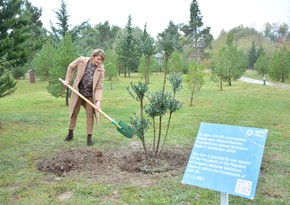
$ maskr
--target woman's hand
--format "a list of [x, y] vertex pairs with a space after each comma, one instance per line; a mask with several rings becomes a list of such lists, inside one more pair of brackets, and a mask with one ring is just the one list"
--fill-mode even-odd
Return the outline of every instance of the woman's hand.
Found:
[[101, 111], [101, 102], [100, 101], [96, 101], [95, 104], [96, 108], [98, 108], [95, 110], [99, 112], [100, 109]]

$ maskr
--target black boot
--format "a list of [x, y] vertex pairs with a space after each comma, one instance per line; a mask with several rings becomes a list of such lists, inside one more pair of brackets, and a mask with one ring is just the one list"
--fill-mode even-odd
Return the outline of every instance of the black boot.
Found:
[[73, 130], [69, 130], [67, 137], [63, 140], [67, 141], [71, 141], [73, 138]]
[[94, 142], [92, 140], [92, 135], [90, 134], [88, 134], [87, 139], [87, 145], [89, 146], [93, 146], [94, 144]]

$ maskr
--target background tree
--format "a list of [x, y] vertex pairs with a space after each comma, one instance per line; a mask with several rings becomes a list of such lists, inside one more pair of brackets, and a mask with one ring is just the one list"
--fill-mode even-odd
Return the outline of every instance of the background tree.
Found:
[[164, 78], [163, 83], [162, 94], [164, 94], [165, 90], [166, 80], [168, 72], [168, 61], [169, 61], [172, 54], [178, 47], [178, 41], [180, 33], [179, 35], [178, 31], [179, 29], [177, 25], [176, 25], [171, 21], [170, 21], [168, 26], [163, 32], [158, 34], [157, 42], [159, 47], [159, 49], [163, 55], [163, 66]]
[[243, 53], [237, 49], [237, 47], [234, 43], [233, 34], [231, 33], [229, 33], [227, 37], [226, 48], [226, 55], [227, 61], [225, 61], [229, 64], [226, 64], [226, 76], [225, 80], [227, 81], [229, 86], [231, 86], [233, 80], [236, 80], [241, 77], [241, 75], [245, 72], [246, 68], [246, 60], [244, 57]]
[[65, 1], [63, 0], [61, 0], [61, 3], [60, 8], [54, 11], [57, 18], [57, 21], [55, 26], [50, 20], [50, 25], [52, 32], [50, 32], [51, 36], [52, 36], [51, 41], [52, 39], [53, 44], [58, 45], [59, 43], [66, 34], [66, 33], [70, 33], [71, 37], [72, 37], [72, 41], [76, 41], [81, 31], [82, 30], [88, 27], [89, 27], [88, 22], [89, 21], [85, 21], [83, 22], [79, 25], [77, 25], [70, 29], [69, 20], [70, 15], [68, 14], [67, 9], [67, 5]]
[[218, 82], [218, 86], [220, 90], [223, 90], [223, 81], [225, 81], [227, 77], [227, 67], [229, 63], [228, 62], [226, 47], [223, 47], [218, 50], [218, 51], [214, 53], [212, 57], [211, 74], [211, 79], [214, 81]]
[[[35, 52], [39, 47], [43, 38], [41, 26], [42, 26], [40, 19], [41, 11], [31, 5], [28, 1], [14, 0], [9, 1], [5, 0], [0, 2], [0, 18], [1, 20], [0, 29], [0, 87], [1, 91], [0, 96], [4, 97], [5, 96], [14, 92], [16, 87], [16, 81], [12, 80], [11, 74], [12, 68], [17, 77], [24, 75], [24, 71], [20, 71], [19, 68], [29, 61]], [[17, 67], [19, 71], [15, 70]], [[21, 72], [20, 76], [19, 72]]]
[[277, 23], [272, 23], [267, 22], [265, 25], [264, 30], [264, 36], [272, 41], [276, 42], [282, 39], [287, 37], [289, 34], [289, 26], [285, 23], [280, 24], [280, 25]]
[[107, 50], [106, 53], [105, 71], [105, 77], [110, 81], [111, 89], [112, 91], [113, 89], [113, 81], [117, 79], [118, 73], [118, 71], [116, 61], [117, 57], [113, 50]]
[[269, 73], [272, 78], [278, 80], [282, 80], [280, 81], [285, 82], [286, 79], [288, 79], [290, 71], [290, 52], [286, 45], [285, 45], [278, 49], [276, 50], [273, 56], [271, 69]]
[[169, 72], [172, 73], [178, 73], [182, 72], [183, 67], [182, 64], [180, 53], [178, 51], [174, 51], [176, 52], [173, 52], [172, 57], [170, 58], [168, 66], [169, 66]]
[[134, 30], [132, 26], [131, 20], [131, 15], [129, 15], [128, 20], [124, 34], [123, 39], [121, 42], [119, 49], [116, 51], [120, 51], [117, 54], [122, 56], [122, 63], [124, 71], [124, 76], [126, 77], [128, 71], [128, 77], [130, 77], [130, 74], [132, 70], [138, 71], [137, 70], [141, 54], [139, 43], [137, 39], [134, 35]]
[[202, 64], [198, 64], [195, 62], [194, 62], [189, 66], [188, 73], [184, 78], [187, 90], [191, 91], [190, 92], [190, 101], [189, 105], [192, 106], [193, 104], [193, 100], [196, 95], [200, 90], [204, 84], [204, 77], [205, 73], [204, 68]]
[[[57, 97], [62, 97], [64, 94], [63, 90], [64, 90], [62, 83], [60, 83], [58, 79], [61, 78], [65, 78], [67, 70], [68, 65], [79, 56], [79, 54], [76, 46], [72, 41], [70, 34], [66, 34], [65, 36], [60, 43], [56, 51], [56, 54], [54, 59], [55, 63], [55, 64], [49, 71], [48, 86], [47, 90], [52, 96]], [[66, 105], [68, 105], [68, 94], [66, 94]]]
[[151, 62], [153, 57], [156, 52], [156, 47], [154, 44], [155, 42], [153, 38], [148, 34], [147, 29], [147, 25], [145, 24], [141, 39], [141, 51], [144, 56], [144, 68], [142, 71], [145, 81], [146, 84], [149, 84], [150, 68]]
[[42, 49], [40, 51], [35, 57], [32, 62], [32, 65], [35, 71], [37, 76], [42, 80], [48, 80], [49, 76], [49, 70], [54, 68], [55, 64], [55, 60], [54, 59], [56, 58], [55, 53], [56, 55], [56, 50], [50, 42], [51, 41], [47, 41], [47, 43], [43, 45]]
[[263, 76], [266, 76], [264, 75], [268, 74], [268, 72], [270, 68], [271, 61], [270, 57], [265, 54], [262, 54], [257, 60], [255, 67], [255, 69], [257, 72]]
[[184, 25], [181, 29], [184, 33], [185, 37], [189, 38], [189, 40], [191, 44], [195, 51], [195, 61], [199, 63], [199, 59], [201, 59], [203, 54], [204, 54], [205, 49], [210, 47], [213, 39], [213, 37], [210, 33], [210, 27], [203, 28], [202, 16], [197, 2], [196, 0], [193, 0], [190, 6], [190, 20], [188, 25]]
[[257, 59], [257, 54], [255, 41], [252, 41], [252, 45], [250, 49], [248, 51], [248, 67], [249, 69], [253, 69]]

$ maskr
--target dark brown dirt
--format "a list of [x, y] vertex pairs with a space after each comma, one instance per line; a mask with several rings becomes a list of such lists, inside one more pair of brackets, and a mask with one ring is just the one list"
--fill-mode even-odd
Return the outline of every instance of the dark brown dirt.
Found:
[[75, 175], [83, 172], [88, 177], [97, 179], [106, 183], [114, 184], [115, 183], [128, 183], [132, 184], [136, 183], [140, 185], [149, 185], [160, 178], [174, 176], [183, 173], [185, 169], [191, 149], [191, 147], [186, 148], [176, 147], [170, 147], [170, 149], [164, 149], [160, 154], [157, 159], [146, 160], [145, 155], [140, 143], [136, 142], [132, 142], [128, 147], [123, 147], [117, 150], [97, 150], [92, 147], [85, 147], [65, 149], [56, 154], [55, 156], [41, 160], [37, 162], [37, 168], [42, 171], [49, 172], [62, 177]]

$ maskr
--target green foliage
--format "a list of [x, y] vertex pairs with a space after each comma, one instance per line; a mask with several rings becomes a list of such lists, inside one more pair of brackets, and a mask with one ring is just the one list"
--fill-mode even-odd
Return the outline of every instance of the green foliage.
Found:
[[269, 56], [265, 54], [263, 55], [261, 55], [257, 60], [257, 62], [255, 68], [258, 73], [262, 75], [264, 75], [268, 73], [270, 68], [271, 62], [271, 60]]
[[37, 76], [42, 80], [47, 80], [49, 77], [49, 70], [54, 69], [56, 56], [56, 50], [48, 40], [46, 44], [45, 43], [41, 50], [32, 61], [32, 65], [35, 71]]
[[248, 67], [249, 69], [253, 69], [255, 64], [257, 60], [257, 54], [255, 41], [253, 41], [252, 44], [251, 48], [248, 51]]
[[64, 38], [59, 45], [56, 52], [55, 59], [53, 59], [55, 63], [53, 67], [49, 69], [49, 75], [48, 82], [49, 84], [47, 88], [48, 92], [51, 93], [52, 96], [57, 97], [63, 97], [64, 95], [63, 85], [59, 82], [58, 78], [64, 78], [66, 74], [67, 68], [69, 64], [70, 63], [77, 58], [78, 54], [77, 48], [76, 47], [73, 43], [70, 35], [68, 33]]
[[11, 73], [14, 78], [17, 79], [24, 78], [26, 73], [27, 73], [28, 69], [27, 66], [23, 65], [25, 66], [14, 67], [11, 69]]
[[227, 82], [229, 86], [231, 85], [233, 80], [236, 80], [241, 77], [241, 75], [245, 72], [246, 68], [246, 64], [247, 62], [245, 57], [242, 51], [238, 49], [236, 45], [234, 43], [234, 37], [232, 33], [228, 33], [227, 38], [226, 45], [220, 49], [219, 50], [215, 55], [214, 53], [214, 58], [212, 66], [212, 69], [213, 79], [218, 79], [220, 88], [222, 91], [222, 82]]
[[190, 65], [188, 73], [184, 78], [184, 80], [186, 84], [186, 88], [189, 90], [190, 94], [190, 104], [188, 105], [192, 106], [193, 104], [193, 100], [195, 96], [200, 90], [204, 84], [204, 80], [205, 72], [203, 67], [202, 64], [197, 64], [194, 62]]
[[150, 123], [148, 119], [144, 118], [144, 98], [149, 88], [148, 89], [148, 84], [140, 82], [136, 83], [138, 84], [133, 84], [131, 81], [130, 87], [126, 87], [128, 92], [133, 98], [134, 99], [140, 102], [140, 118], [135, 112], [134, 114], [135, 118], [131, 117], [130, 116], [130, 120], [132, 127], [136, 134], [138, 138], [140, 138], [142, 142], [143, 148], [145, 152], [147, 160], [149, 157], [146, 146], [145, 139], [145, 133], [149, 128]]
[[[141, 102], [144, 100], [145, 95], [149, 89], [148, 85], [145, 82], [145, 84], [141, 82], [136, 83], [138, 84], [133, 84], [132, 81], [130, 85], [131, 87], [131, 88], [129, 87], [127, 88], [128, 92], [131, 96], [134, 99]], [[141, 106], [143, 104], [142, 102]], [[132, 88], [132, 92], [131, 90]], [[142, 110], [141, 111], [142, 113]]]
[[264, 30], [264, 36], [274, 42], [278, 41], [281, 37], [287, 37], [285, 36], [289, 35], [289, 25], [288, 25], [285, 23], [283, 23], [279, 25], [278, 23], [274, 23], [270, 24], [268, 21], [265, 25]]
[[[135, 134], [136, 132], [136, 136], [142, 140], [142, 141], [145, 140], [144, 137], [144, 133], [149, 129], [150, 121], [148, 119], [139, 117], [138, 116], [135, 112], [134, 115], [134, 117], [130, 117], [130, 122], [132, 126], [131, 126], [134, 131]], [[144, 149], [144, 150], [147, 154], [147, 149], [145, 148]]]
[[168, 78], [168, 79], [172, 87], [174, 98], [176, 93], [176, 92], [180, 91], [182, 87], [182, 79], [181, 75], [177, 73], [175, 73], [171, 74]]
[[82, 24], [76, 26], [71, 29], [70, 30], [69, 19], [70, 15], [68, 13], [67, 9], [67, 5], [65, 1], [63, 0], [61, 0], [61, 4], [59, 9], [55, 10], [54, 12], [58, 21], [57, 22], [55, 26], [51, 21], [50, 24], [50, 25], [52, 32], [50, 32], [52, 43], [57, 46], [60, 42], [65, 36], [68, 32], [71, 35], [72, 41], [76, 41], [78, 39], [78, 35], [82, 32], [80, 31], [89, 27], [88, 22], [89, 21], [85, 21], [81, 23]]
[[113, 62], [107, 62], [105, 67], [106, 75], [105, 75], [107, 79], [111, 82], [111, 89], [112, 91], [113, 87], [112, 85], [114, 80], [117, 78], [118, 74], [118, 70], [116, 66]]
[[171, 21], [170, 21], [168, 26], [162, 33], [158, 34], [158, 39], [157, 41], [160, 51], [164, 53], [163, 58], [164, 78], [163, 83], [162, 92], [164, 95], [168, 69], [168, 61], [169, 61], [172, 54], [178, 47], [178, 43], [179, 35], [178, 31], [179, 29], [177, 25], [176, 25]]
[[1, 74], [0, 79], [0, 98], [2, 98], [15, 92], [16, 88], [16, 84], [17, 82], [13, 80], [10, 76], [9, 72], [7, 71], [6, 71], [0, 67]]
[[169, 62], [169, 71], [172, 72], [182, 72], [182, 64], [181, 59], [180, 52], [174, 51], [176, 52], [173, 52], [172, 56]]
[[259, 48], [257, 54], [259, 58], [260, 52], [261, 51], [259, 51], [261, 47], [263, 48], [263, 52], [268, 55], [272, 55], [272, 54], [275, 49], [275, 43], [264, 37], [263, 34], [252, 28], [241, 26], [239, 26], [232, 29], [228, 32], [223, 32], [213, 43], [213, 51], [216, 52], [225, 45], [227, 37], [229, 33], [232, 33], [234, 38], [235, 43], [238, 48], [245, 53], [248, 53], [252, 45], [253, 40], [256, 44], [256, 48]]
[[111, 86], [110, 86], [112, 91], [113, 87], [113, 81], [117, 80], [118, 79], [117, 75], [118, 77], [117, 61], [117, 57], [114, 51], [110, 49], [109, 48], [106, 52], [105, 70], [105, 76], [110, 82]]
[[111, 50], [114, 48], [115, 44], [116, 37], [118, 33], [121, 29], [117, 26], [110, 26], [108, 21], [103, 22], [105, 23], [100, 23], [92, 27], [88, 25], [86, 27], [82, 28], [79, 30], [79, 34], [75, 42], [78, 46], [80, 51], [81, 51], [81, 55], [86, 56], [90, 54], [93, 49], [98, 48], [102, 48], [107, 54], [107, 50]]
[[288, 79], [290, 71], [290, 52], [286, 45], [283, 45], [281, 48], [276, 50], [273, 56], [271, 71], [269, 72], [270, 76], [274, 79], [280, 80], [284, 83], [286, 79]]
[[152, 118], [157, 117], [161, 117], [161, 118], [167, 113], [169, 106], [169, 104], [170, 94], [167, 92], [163, 94], [161, 91], [157, 91], [157, 92], [150, 93], [152, 94], [148, 97], [149, 99], [149, 104], [146, 105], [144, 110], [148, 116]]
[[141, 43], [140, 48], [142, 53], [144, 57], [142, 65], [143, 65], [141, 69], [139, 67], [139, 71], [143, 71], [141, 72], [145, 79], [145, 83], [149, 84], [149, 76], [152, 69], [150, 69], [150, 68], [152, 64], [152, 60], [153, 56], [156, 52], [156, 48], [154, 39], [148, 34], [147, 29], [147, 25], [145, 25], [144, 28], [141, 38]]
[[[2, 204], [145, 204], [220, 204], [220, 196], [219, 192], [181, 184], [184, 168], [177, 169], [169, 172], [152, 174], [130, 173], [120, 170], [117, 166], [115, 172], [120, 174], [113, 178], [109, 173], [102, 180], [90, 170], [77, 172], [73, 171], [64, 177], [58, 177], [51, 173], [45, 173], [38, 170], [35, 163], [53, 157], [67, 149], [76, 149], [94, 151], [98, 150], [105, 154], [112, 153], [119, 148], [123, 154], [114, 156], [121, 159], [125, 154], [131, 158], [133, 150], [136, 146], [137, 138], [129, 139], [122, 136], [113, 128], [111, 122], [103, 120], [97, 130], [97, 142], [93, 148], [86, 148], [85, 128], [85, 117], [81, 117], [76, 132], [76, 138], [69, 143], [62, 141], [66, 134], [67, 118], [68, 110], [63, 105], [62, 99], [56, 99], [46, 92], [47, 82], [41, 81], [35, 84], [30, 84], [25, 80], [18, 80], [18, 88], [14, 94], [0, 99], [0, 146], [1, 164], [0, 168], [1, 188], [0, 200]], [[215, 88], [215, 84], [206, 77], [204, 85], [195, 106], [191, 107], [184, 105], [176, 114], [176, 118], [172, 120], [166, 148], [171, 151], [180, 150], [176, 155], [189, 156], [200, 122], [212, 122], [220, 124], [232, 124], [245, 126], [265, 128], [269, 130], [254, 200], [249, 200], [241, 197], [230, 195], [228, 204], [255, 204], [259, 205], [288, 204], [290, 195], [289, 172], [289, 152], [287, 151], [290, 146], [289, 136], [290, 130], [289, 121], [289, 103], [290, 99], [289, 90], [272, 86], [265, 86], [239, 82], [225, 92], [218, 92]], [[117, 118], [128, 119], [129, 112], [134, 112], [136, 105], [136, 100], [128, 100], [126, 88], [130, 82], [136, 83], [139, 79], [135, 78], [130, 79], [121, 77], [119, 81], [119, 85], [113, 92], [107, 92], [103, 99], [103, 109]], [[160, 88], [160, 84], [163, 79], [161, 75], [152, 75], [150, 87], [153, 91]], [[186, 100], [186, 93], [182, 91], [177, 95], [182, 101]], [[72, 194], [70, 198], [62, 201], [60, 197], [68, 193]], [[151, 127], [146, 133], [146, 139], [151, 140]], [[142, 182], [147, 183], [146, 187], [138, 181], [142, 176]], [[105, 87], [108, 87], [108, 81], [104, 81]]]
[[[178, 26], [173, 23], [173, 21], [170, 21], [168, 26], [163, 32], [158, 34], [157, 45], [158, 43], [159, 50], [164, 52], [164, 59], [166, 66], [171, 55], [178, 47], [178, 43], [179, 35], [178, 30], [179, 30]], [[166, 68], [167, 70], [167, 67]]]
[[202, 16], [199, 7], [197, 0], [193, 0], [190, 6], [190, 20], [188, 25], [186, 25], [182, 26], [181, 30], [185, 33], [185, 37], [189, 39], [189, 43], [192, 45], [195, 50], [195, 59], [198, 63], [200, 56], [204, 57], [204, 52], [206, 48], [210, 48], [212, 43], [213, 37], [210, 33], [210, 27], [203, 28]]
[[35, 44], [42, 34], [40, 30], [42, 25], [40, 19], [41, 11], [34, 7], [28, 2], [19, 0], [14, 0], [12, 1], [1, 1], [0, 6], [0, 15], [1, 19], [0, 30], [1, 35], [0, 36], [0, 67], [5, 62], [9, 62], [9, 68], [24, 65], [30, 58], [33, 52], [40, 47]]
[[119, 67], [120, 70], [124, 70], [124, 76], [127, 77], [127, 72], [129, 78], [130, 76], [131, 71], [137, 71], [139, 63], [139, 61], [141, 57], [141, 52], [139, 40], [137, 40], [141, 37], [135, 35], [134, 30], [132, 27], [131, 18], [130, 14], [127, 23], [125, 32], [119, 34], [118, 39], [116, 43], [116, 52], [118, 56], [117, 60]]
[[41, 30], [42, 25], [40, 19], [41, 11], [34, 7], [29, 3], [30, 2], [18, 0], [11, 1], [0, 1], [0, 17], [1, 21], [0, 28], [0, 80], [1, 78], [0, 86], [1, 92], [0, 96], [3, 97], [15, 91], [16, 87], [16, 82], [12, 79], [11, 75], [16, 79], [24, 76], [25, 71], [25, 67], [21, 67], [29, 61], [35, 52], [41, 45], [43, 37]]

